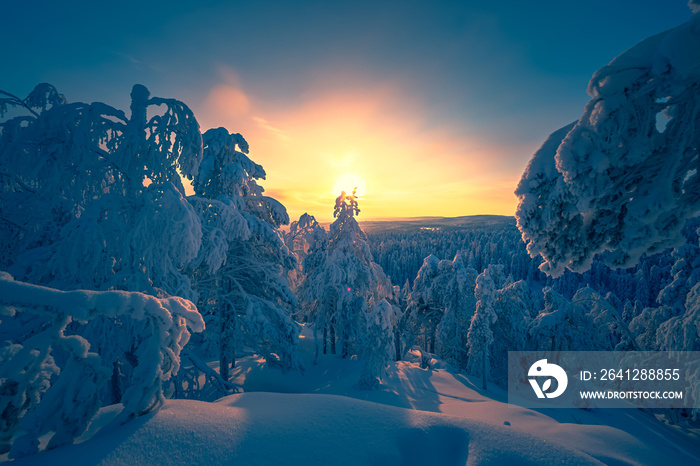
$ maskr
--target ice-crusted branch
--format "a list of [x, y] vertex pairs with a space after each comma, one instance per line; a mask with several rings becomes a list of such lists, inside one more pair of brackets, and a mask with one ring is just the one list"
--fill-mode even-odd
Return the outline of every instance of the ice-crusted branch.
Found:
[[[123, 316], [142, 322], [148, 330], [136, 345], [137, 362], [132, 379], [121, 400], [124, 408], [118, 419], [123, 420], [159, 409], [163, 402], [162, 383], [178, 372], [180, 361], [180, 352], [189, 339], [189, 329], [198, 332], [204, 330], [204, 321], [193, 303], [179, 297], [159, 298], [135, 292], [113, 291], [102, 292], [81, 290], [63, 291], [16, 281], [8, 274], [0, 271], [0, 315], [18, 318], [24, 313], [37, 315], [47, 320], [43, 331], [22, 342], [7, 342], [0, 350], [0, 406], [7, 415], [2, 418], [3, 434], [0, 438], [0, 451], [10, 451], [11, 457], [19, 457], [38, 452], [38, 438], [48, 432], [56, 431], [47, 448], [54, 448], [71, 442], [85, 430], [101, 405], [101, 389], [110, 374], [110, 368], [104, 366], [101, 356], [91, 352], [88, 341], [77, 335], [65, 335], [66, 326], [73, 321], [86, 322], [101, 316], [113, 318]], [[67, 361], [59, 369], [52, 356], [54, 348], [62, 348], [68, 355]], [[135, 335], [121, 335], [117, 332], [111, 338], [134, 339]], [[14, 436], [20, 429], [24, 432], [11, 443]]]
[[8, 104], [22, 107], [31, 113], [36, 117], [40, 115], [30, 107], [27, 104], [24, 100], [6, 91], [0, 90], [0, 95], [8, 96], [5, 98], [0, 98], [0, 116], [2, 116], [6, 110], [6, 105]]

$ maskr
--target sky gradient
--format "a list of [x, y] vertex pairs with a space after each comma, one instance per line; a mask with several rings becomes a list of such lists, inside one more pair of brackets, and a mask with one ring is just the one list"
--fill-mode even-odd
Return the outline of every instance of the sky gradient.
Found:
[[517, 201], [513, 192], [529, 158], [549, 134], [579, 117], [588, 98], [584, 90], [593, 72], [642, 39], [685, 22], [692, 16], [685, 0], [388, 2], [236, 1], [202, 2], [124, 1], [116, 7], [98, 2], [0, 1], [0, 7], [6, 14], [0, 33], [0, 88], [23, 97], [39, 82], [50, 82], [71, 101], [101, 101], [128, 111], [130, 86], [144, 83], [154, 96], [179, 98], [192, 108], [203, 130], [221, 126], [243, 135], [251, 146], [251, 158], [264, 167], [268, 175], [262, 186], [286, 206], [293, 221], [306, 211], [321, 220], [330, 220], [340, 179], [356, 179], [361, 186], [361, 219], [486, 214], [513, 215]]

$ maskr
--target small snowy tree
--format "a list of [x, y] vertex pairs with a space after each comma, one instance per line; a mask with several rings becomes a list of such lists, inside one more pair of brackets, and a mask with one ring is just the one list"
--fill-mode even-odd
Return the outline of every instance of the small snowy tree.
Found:
[[460, 369], [466, 367], [467, 357], [467, 335], [471, 320], [476, 308], [476, 302], [474, 291], [476, 284], [477, 271], [467, 266], [461, 252], [454, 257], [453, 261], [441, 261], [445, 266], [441, 268], [441, 275], [446, 275], [447, 281], [442, 287], [442, 280], [435, 280], [433, 293], [441, 295], [439, 300], [444, 310], [444, 313], [437, 328], [436, 355]]
[[439, 274], [439, 259], [431, 254], [424, 259], [415, 279], [411, 291], [408, 296], [406, 313], [411, 344], [417, 339], [422, 339], [424, 351], [434, 353], [436, 348], [436, 331], [444, 311], [441, 303], [435, 299], [441, 297], [441, 293], [434, 293], [434, 284]]
[[482, 375], [482, 388], [486, 390], [490, 369], [490, 348], [493, 342], [493, 332], [491, 328], [498, 318], [494, 307], [496, 287], [490, 275], [492, 267], [488, 266], [476, 279], [475, 296], [477, 301], [476, 306], [476, 311], [472, 318], [468, 333], [468, 343], [469, 347], [468, 358], [468, 372], [474, 375]]
[[[314, 246], [319, 240], [322, 241], [326, 236], [325, 230], [321, 227], [313, 216], [305, 213], [298, 220], [291, 223], [289, 230], [284, 236], [285, 243], [297, 260], [297, 267], [288, 273], [290, 286], [294, 292], [297, 292], [303, 280], [304, 274], [304, 261], [307, 255], [313, 250]], [[301, 317], [305, 320], [309, 319], [307, 312], [309, 307], [301, 309]]]
[[588, 86], [588, 92], [592, 98], [578, 121], [555, 132], [533, 156], [516, 191], [520, 199], [515, 218], [532, 257], [539, 254], [545, 259], [540, 269], [556, 278], [566, 269], [582, 272], [590, 268], [594, 255], [606, 251], [605, 263], [614, 267], [631, 267], [645, 253], [654, 253], [683, 243], [681, 231], [687, 219], [700, 213], [700, 174], [697, 169], [700, 144], [698, 116], [700, 112], [700, 95], [697, 91], [700, 81], [700, 15], [696, 6], [690, 22], [642, 41], [594, 74]]
[[387, 365], [392, 359], [394, 347], [394, 328], [398, 319], [398, 310], [384, 299], [371, 306], [366, 316], [367, 327], [366, 334], [363, 339], [363, 362], [359, 384], [361, 388], [372, 390], [378, 388], [380, 379], [386, 374]]
[[494, 339], [490, 353], [491, 361], [491, 373], [496, 380], [507, 380], [507, 369], [508, 351], [520, 351], [527, 350], [527, 331], [533, 315], [535, 307], [530, 291], [526, 282], [521, 280], [514, 283], [507, 284], [502, 288], [496, 291], [496, 296], [494, 307], [497, 319], [492, 328]]

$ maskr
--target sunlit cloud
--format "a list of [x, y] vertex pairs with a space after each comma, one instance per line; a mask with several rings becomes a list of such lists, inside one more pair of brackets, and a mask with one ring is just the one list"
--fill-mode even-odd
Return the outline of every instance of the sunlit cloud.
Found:
[[279, 201], [284, 203], [288, 198], [288, 196], [285, 190], [283, 189], [265, 189], [264, 195], [270, 197], [271, 197]]
[[260, 128], [265, 130], [278, 139], [283, 141], [287, 141], [291, 138], [285, 131], [279, 128], [273, 126], [265, 119], [261, 117], [253, 117], [253, 121], [255, 121]]
[[248, 113], [250, 109], [250, 103], [248, 98], [242, 90], [232, 86], [223, 84], [215, 87], [210, 90], [205, 103], [209, 112], [213, 113], [219, 118], [226, 120], [234, 120]]

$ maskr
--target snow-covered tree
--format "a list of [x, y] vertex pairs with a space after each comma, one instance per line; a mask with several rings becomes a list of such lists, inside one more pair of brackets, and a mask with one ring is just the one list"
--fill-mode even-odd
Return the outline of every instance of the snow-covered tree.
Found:
[[384, 299], [370, 307], [366, 315], [366, 333], [363, 337], [363, 352], [362, 356], [363, 362], [359, 384], [361, 388], [372, 390], [377, 388], [380, 380], [386, 373], [387, 365], [394, 357], [394, 328], [398, 320], [399, 310]]
[[627, 327], [610, 303], [589, 287], [585, 287], [578, 290], [571, 301], [567, 300], [549, 287], [544, 289], [545, 309], [531, 323], [528, 331], [532, 349], [547, 351], [612, 351], [624, 336], [629, 339]]
[[[297, 267], [289, 272], [288, 275], [291, 289], [296, 293], [303, 280], [303, 264], [306, 257], [318, 241], [323, 241], [327, 235], [325, 229], [319, 225], [315, 218], [307, 213], [304, 213], [298, 220], [291, 223], [289, 230], [284, 236], [285, 243], [297, 260]], [[306, 320], [308, 316], [305, 312], [308, 308], [301, 310], [301, 317]]]
[[327, 240], [319, 237], [316, 245], [304, 261], [305, 279], [302, 286], [305, 302], [312, 306], [315, 314], [315, 332], [322, 332], [322, 336], [317, 334], [317, 345], [322, 345], [325, 354], [328, 344], [333, 355], [336, 351], [336, 339], [341, 344], [341, 356], [345, 357], [359, 350], [356, 345], [366, 334], [365, 315], [373, 305], [390, 296], [393, 288], [379, 265], [373, 262], [365, 234], [354, 217], [359, 213], [358, 203], [354, 191], [351, 196], [343, 192], [336, 200], [334, 215], [336, 219], [331, 225]]
[[188, 199], [200, 218], [204, 234], [203, 247], [191, 267], [193, 279], [201, 295], [200, 302], [206, 314], [208, 346], [219, 356], [221, 377], [227, 381], [230, 367], [235, 361], [237, 348], [247, 346], [265, 357], [268, 362], [285, 370], [300, 368], [296, 352], [296, 338], [299, 326], [290, 318], [290, 309], [297, 301], [289, 287], [286, 278], [287, 271], [295, 267], [296, 261], [285, 245], [278, 227], [289, 222], [285, 208], [275, 199], [263, 195], [264, 189], [257, 184], [257, 180], [266, 178], [265, 170], [248, 157], [249, 145], [240, 134], [229, 134], [225, 128], [210, 129], [203, 135], [204, 155], [199, 172], [194, 178], [195, 195]]
[[[12, 245], [8, 255], [3, 257], [3, 266], [20, 279], [62, 288], [125, 289], [156, 294], [162, 292], [193, 298], [193, 292], [182, 268], [195, 257], [200, 246], [201, 234], [197, 217], [185, 200], [180, 174], [191, 177], [197, 172], [202, 154], [199, 127], [192, 113], [183, 103], [173, 99], [150, 98], [147, 88], [136, 84], [132, 92], [131, 117], [103, 103], [66, 103], [52, 85], [40, 84], [24, 101], [11, 97], [0, 98], [0, 108], [26, 109], [29, 115], [15, 116], [1, 123], [0, 158], [0, 220], [10, 228], [0, 228], [2, 239]], [[148, 119], [149, 110], [156, 113]]]
[[684, 305], [684, 313], [676, 315], [665, 321], [659, 326], [656, 333], [657, 341], [657, 349], [661, 350], [680, 351], [696, 351], [700, 350], [700, 283], [696, 283], [687, 295]]
[[437, 327], [436, 344], [436, 355], [458, 368], [466, 368], [467, 356], [467, 334], [471, 320], [476, 308], [476, 302], [474, 291], [476, 284], [477, 271], [466, 265], [463, 254], [459, 252], [452, 261], [441, 261], [438, 266], [438, 271], [446, 280], [438, 278], [433, 284], [433, 294], [439, 296], [437, 300], [445, 311]]
[[[138, 291], [160, 297], [175, 295], [194, 299], [195, 293], [183, 270], [197, 255], [201, 242], [200, 222], [191, 206], [186, 201], [180, 175], [191, 177], [197, 172], [202, 156], [202, 144], [198, 125], [190, 109], [178, 100], [152, 97], [144, 86], [134, 85], [131, 95], [131, 116], [102, 103], [68, 103], [50, 84], [41, 84], [24, 100], [0, 92], [0, 108], [9, 117], [0, 123], [0, 224], [0, 243], [8, 244], [0, 261], [17, 279], [61, 289], [123, 290]], [[100, 353], [104, 364], [113, 370], [110, 399], [115, 402], [122, 398], [122, 391], [134, 383], [138, 337], [149, 332], [145, 322], [119, 316], [92, 318], [84, 325], [74, 322], [70, 329], [88, 339], [92, 350]], [[3, 326], [21, 325], [28, 337], [42, 330], [19, 316], [4, 319]], [[134, 338], [111, 338], [115, 331], [130, 333]]]
[[592, 97], [578, 121], [555, 132], [533, 156], [516, 191], [521, 200], [515, 216], [531, 256], [539, 254], [545, 259], [540, 269], [553, 276], [560, 276], [565, 269], [582, 272], [590, 268], [594, 255], [606, 251], [605, 262], [613, 267], [631, 267], [645, 253], [654, 253], [683, 243], [681, 231], [687, 219], [700, 213], [700, 174], [697, 170], [700, 144], [700, 95], [697, 91], [700, 81], [700, 15], [696, 8], [690, 22], [647, 39], [622, 54], [594, 74], [587, 90]]
[[472, 317], [468, 333], [468, 372], [474, 375], [482, 375], [482, 388], [486, 389], [490, 371], [490, 349], [494, 340], [492, 328], [498, 317], [495, 310], [495, 300], [496, 288], [490, 272], [494, 268], [490, 266], [477, 276], [475, 289], [476, 311]]
[[507, 371], [508, 351], [520, 351], [527, 350], [527, 344], [528, 336], [527, 331], [535, 310], [535, 304], [531, 293], [526, 282], [522, 280], [516, 282], [505, 284], [503, 288], [497, 290], [494, 305], [494, 309], [498, 320], [491, 326], [494, 338], [490, 353], [490, 365], [493, 378], [500, 381], [507, 380]]
[[408, 329], [411, 334], [408, 342], [412, 345], [416, 339], [422, 340], [424, 350], [433, 353], [435, 352], [436, 334], [437, 327], [444, 311], [439, 302], [435, 302], [436, 295], [433, 291], [433, 284], [438, 276], [439, 259], [431, 254], [423, 259], [423, 264], [419, 270], [413, 284], [412, 290], [407, 299], [406, 315], [409, 322]]
[[[0, 348], [0, 426], [0, 452], [10, 451], [10, 457], [18, 457], [38, 452], [39, 436], [54, 431], [47, 448], [54, 448], [71, 442], [86, 429], [92, 418], [103, 404], [101, 391], [111, 373], [109, 361], [105, 361], [83, 337], [65, 333], [71, 322], [85, 322], [105, 317], [113, 319], [119, 317], [142, 323], [143, 333], [132, 333], [127, 326], [108, 335], [111, 339], [126, 341], [135, 346], [133, 372], [130, 385], [121, 398], [123, 409], [114, 423], [159, 409], [164, 401], [162, 384], [179, 370], [179, 353], [190, 338], [188, 327], [195, 331], [202, 331], [205, 323], [193, 303], [179, 297], [157, 298], [140, 293], [117, 291], [63, 291], [16, 281], [8, 273], [0, 272], [0, 313], [4, 321], [14, 315], [31, 315], [42, 323], [40, 330], [27, 338], [15, 332]], [[18, 434], [12, 445], [13, 434]]]

